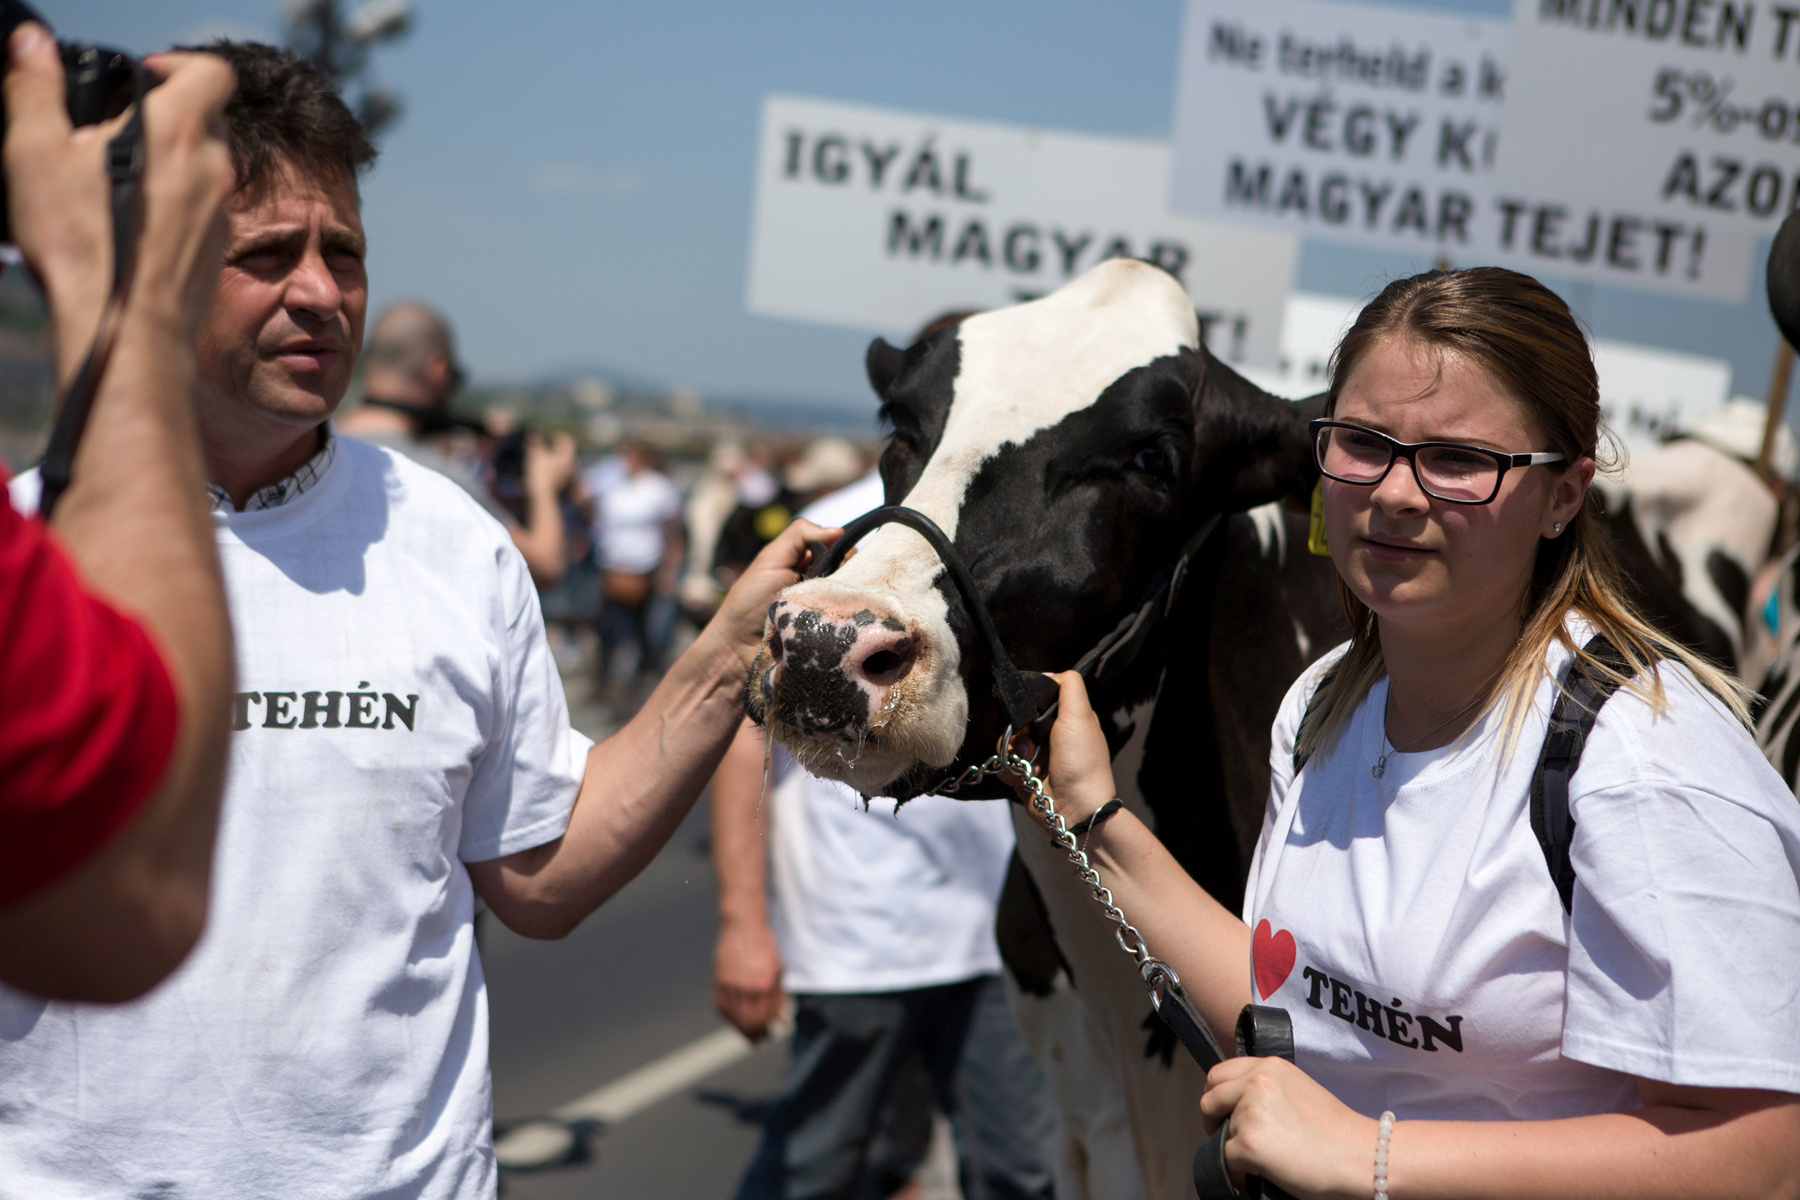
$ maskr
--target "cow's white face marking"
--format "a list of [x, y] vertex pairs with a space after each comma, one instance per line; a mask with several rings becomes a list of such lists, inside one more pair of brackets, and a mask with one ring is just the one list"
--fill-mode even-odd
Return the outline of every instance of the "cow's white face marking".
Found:
[[[1116, 258], [1102, 263], [1061, 289], [1037, 301], [968, 318], [958, 327], [959, 367], [943, 434], [933, 455], [903, 504], [929, 516], [954, 540], [967, 490], [983, 465], [1009, 445], [1018, 445], [1096, 402], [1108, 386], [1132, 370], [1199, 345], [1199, 325], [1190, 299], [1173, 277], [1146, 263]], [[932, 653], [897, 684], [884, 725], [857, 756], [821, 752], [796, 733], [777, 727], [776, 735], [816, 772], [873, 793], [918, 762], [941, 767], [953, 760], [964, 739], [969, 702], [960, 677], [960, 654], [948, 621], [948, 601], [933, 585], [943, 567], [925, 539], [903, 526], [887, 525], [863, 539], [855, 555], [830, 579], [803, 582], [785, 591], [782, 599], [844, 615], [865, 607], [901, 620]]]
[[1249, 509], [1246, 515], [1250, 518], [1259, 546], [1266, 558], [1272, 550], [1277, 567], [1285, 566], [1287, 548], [1284, 512], [1281, 502], [1277, 501]]

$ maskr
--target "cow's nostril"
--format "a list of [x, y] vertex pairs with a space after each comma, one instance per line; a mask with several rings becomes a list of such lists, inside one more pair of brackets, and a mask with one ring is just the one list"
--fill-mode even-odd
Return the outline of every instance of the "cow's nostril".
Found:
[[860, 665], [860, 672], [869, 682], [879, 686], [886, 686], [895, 682], [908, 671], [914, 659], [913, 644], [910, 638], [903, 638], [867, 656]]
[[778, 661], [783, 657], [784, 651], [783, 641], [778, 630], [772, 630], [768, 647], [770, 656], [773, 661]]

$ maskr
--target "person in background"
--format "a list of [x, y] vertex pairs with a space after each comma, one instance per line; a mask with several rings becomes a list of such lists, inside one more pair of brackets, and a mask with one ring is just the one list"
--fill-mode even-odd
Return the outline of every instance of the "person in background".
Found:
[[[176, 969], [200, 936], [206, 919], [224, 762], [233, 652], [219, 567], [202, 501], [204, 482], [193, 414], [194, 334], [214, 289], [233, 172], [218, 119], [235, 86], [232, 70], [213, 56], [171, 54], [146, 60], [163, 81], [144, 100], [145, 167], [135, 269], [67, 489], [48, 529], [0, 502], [0, 982], [54, 999], [122, 1002], [143, 993]], [[15, 29], [7, 47], [5, 169], [12, 235], [46, 295], [58, 379], [66, 385], [86, 354], [108, 294], [113, 240], [104, 153], [125, 118], [77, 131], [69, 126], [62, 61], [46, 29], [32, 21]], [[9, 1078], [7, 1104], [19, 1095]], [[0, 1172], [0, 1192], [14, 1191]]]
[[653, 450], [642, 441], [626, 440], [618, 447], [619, 469], [602, 476], [594, 498], [596, 509], [595, 544], [602, 573], [601, 600], [597, 621], [601, 650], [596, 670], [603, 686], [617, 673], [616, 654], [629, 641], [638, 647], [637, 680], [653, 678], [660, 672], [673, 630], [679, 574], [685, 553], [681, 492], [662, 471]]
[[338, 432], [369, 444], [386, 447], [452, 479], [502, 523], [525, 559], [534, 581], [545, 588], [558, 583], [566, 567], [565, 530], [559, 497], [575, 473], [575, 443], [566, 433], [547, 440], [535, 432], [522, 433], [521, 509], [517, 514], [496, 499], [486, 482], [459, 463], [420, 440], [455, 427], [459, 420], [449, 413], [449, 404], [464, 375], [455, 358], [453, 336], [448, 322], [434, 310], [414, 300], [392, 304], [375, 322], [364, 356], [365, 371], [362, 403], [335, 423]]
[[[719, 881], [720, 931], [715, 951], [715, 1003], [744, 1035], [760, 1040], [792, 994], [796, 1021], [789, 1070], [758, 1154], [739, 1188], [739, 1200], [852, 1196], [869, 1167], [869, 1147], [912, 1054], [923, 1060], [935, 1099], [952, 1124], [962, 1195], [970, 1200], [1051, 1196], [1054, 1122], [1047, 1086], [1016, 1029], [1006, 1001], [994, 931], [996, 905], [1015, 841], [1007, 807], [926, 795], [900, 808], [891, 798], [865, 802], [846, 786], [810, 775], [779, 747], [767, 750], [761, 729], [745, 721], [712, 782], [712, 849]], [[883, 502], [880, 476], [871, 475], [809, 506], [802, 518], [844, 525]], [[765, 761], [771, 769], [765, 808]]]
[[737, 501], [725, 518], [714, 541], [711, 557], [711, 574], [721, 590], [729, 587], [767, 539], [763, 531], [781, 527], [796, 510], [793, 497], [787, 493], [775, 468], [783, 455], [781, 446], [768, 443], [750, 445], [734, 473]]
[[683, 612], [700, 622], [710, 616], [724, 592], [711, 568], [723, 525], [739, 502], [738, 474], [747, 468], [749, 456], [743, 443], [723, 439], [712, 447], [706, 467], [691, 488], [684, 514], [688, 538], [687, 557], [680, 583], [679, 597]]
[[[583, 474], [575, 474], [558, 495], [564, 534], [564, 569], [561, 579], [553, 586], [539, 586], [539, 598], [551, 644], [560, 672], [566, 675], [578, 674], [591, 655], [582, 640], [593, 634], [599, 603], [599, 572], [594, 545], [594, 511]], [[506, 409], [492, 408], [485, 417], [490, 433], [518, 425]], [[697, 623], [701, 625], [717, 610], [714, 604]], [[496, 477], [496, 491], [500, 490], [497, 470], [488, 466], [488, 472]], [[511, 488], [523, 495], [522, 479]], [[505, 445], [506, 432], [500, 432], [500, 444]], [[502, 503], [514, 503], [509, 497], [501, 496]]]
[[792, 498], [796, 509], [801, 509], [863, 478], [869, 467], [864, 455], [853, 443], [842, 437], [827, 436], [816, 438], [807, 443], [799, 457], [782, 474], [786, 492]]
[[747, 472], [740, 485], [740, 503], [724, 521], [714, 552], [715, 575], [724, 587], [807, 504], [862, 477], [867, 465], [863, 455], [851, 442], [841, 437], [827, 436], [811, 439], [781, 473], [779, 484], [767, 471]]

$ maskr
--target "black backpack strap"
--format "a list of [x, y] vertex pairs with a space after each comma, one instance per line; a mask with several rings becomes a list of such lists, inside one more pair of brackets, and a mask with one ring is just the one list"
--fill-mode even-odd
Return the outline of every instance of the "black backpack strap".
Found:
[[1308, 756], [1301, 753], [1299, 746], [1305, 732], [1315, 719], [1320, 696], [1328, 689], [1335, 678], [1343, 661], [1342, 656], [1322, 674], [1309, 698], [1300, 723], [1296, 731], [1296, 747], [1293, 754], [1293, 769], [1296, 776], [1304, 766]]
[[[1575, 824], [1569, 810], [1569, 785], [1601, 708], [1624, 681], [1595, 676], [1578, 669], [1579, 658], [1572, 659], [1559, 685], [1541, 757], [1532, 780], [1530, 795], [1531, 823], [1566, 913], [1572, 911], [1572, 895], [1575, 875], [1569, 853]], [[1629, 678], [1636, 672], [1606, 637], [1597, 634], [1585, 646], [1586, 653]]]

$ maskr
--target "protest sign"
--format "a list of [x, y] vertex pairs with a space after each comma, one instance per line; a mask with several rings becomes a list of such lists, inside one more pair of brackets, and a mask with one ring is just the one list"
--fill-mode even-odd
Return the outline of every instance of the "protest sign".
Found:
[[1169, 214], [1167, 143], [1098, 137], [787, 97], [770, 97], [764, 106], [748, 285], [748, 307], [759, 314], [851, 326], [904, 337], [944, 312], [1005, 306], [1047, 293], [1109, 256], [1127, 255], [1156, 261], [1180, 280], [1195, 303], [1209, 348], [1228, 362], [1273, 364], [1278, 353], [1281, 315], [1298, 253], [1294, 236]]
[[[1692, 430], [1700, 419], [1726, 405], [1734, 373], [1730, 361], [1597, 337], [1591, 342], [1601, 398], [1602, 418], [1620, 445], [1633, 455], [1648, 452], [1670, 435]], [[1296, 292], [1287, 299], [1279, 363], [1273, 368], [1243, 367], [1242, 372], [1250, 381], [1274, 394], [1298, 400], [1323, 392], [1329, 384], [1329, 358], [1363, 306], [1361, 301], [1341, 297]]]
[[[1442, 257], [1457, 266], [1500, 264], [1529, 272], [1711, 299], [1741, 301], [1748, 290], [1754, 235], [1736, 227], [1721, 227], [1705, 214], [1674, 222], [1655, 216], [1653, 197], [1635, 206], [1579, 198], [1558, 185], [1602, 154], [1592, 145], [1553, 162], [1546, 156], [1530, 185], [1499, 187], [1495, 157], [1511, 153], [1517, 88], [1505, 23], [1463, 16], [1315, 0], [1188, 0], [1173, 134], [1172, 207], [1213, 219], [1247, 221], [1316, 236]], [[1571, 130], [1581, 123], [1568, 111], [1549, 119]]]
[[1727, 228], [1770, 237], [1800, 199], [1800, 7], [1741, 0], [1515, 0], [1510, 53], [1514, 66], [1497, 169], [1500, 180], [1525, 190], [1554, 191], [1594, 205], [1647, 213], [1661, 228], [1679, 228], [1678, 241]]

